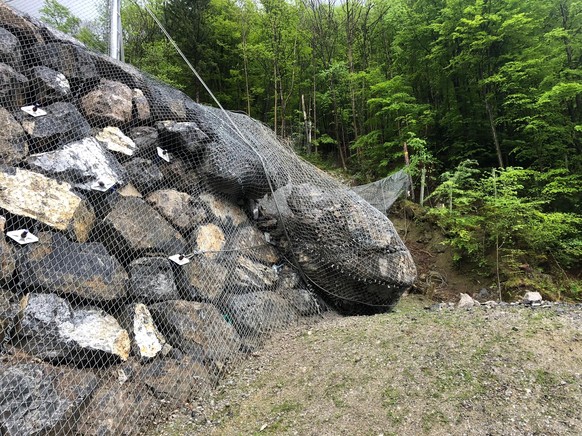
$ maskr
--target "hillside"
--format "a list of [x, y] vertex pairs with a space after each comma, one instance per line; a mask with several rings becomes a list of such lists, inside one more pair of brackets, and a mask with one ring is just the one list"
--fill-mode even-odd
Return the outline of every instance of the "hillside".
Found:
[[578, 410], [582, 398], [581, 377], [582, 359], [582, 309], [579, 305], [547, 304], [538, 308], [527, 308], [520, 305], [503, 305], [492, 308], [482, 306], [471, 310], [429, 307], [433, 304], [414, 295], [402, 298], [394, 313], [365, 317], [347, 317], [326, 316], [318, 323], [309, 327], [304, 326], [273, 337], [267, 345], [225, 378], [212, 397], [176, 412], [152, 433], [156, 435], [211, 434], [223, 435], [242, 434], [356, 435], [386, 434], [494, 434], [579, 434], [582, 420]]

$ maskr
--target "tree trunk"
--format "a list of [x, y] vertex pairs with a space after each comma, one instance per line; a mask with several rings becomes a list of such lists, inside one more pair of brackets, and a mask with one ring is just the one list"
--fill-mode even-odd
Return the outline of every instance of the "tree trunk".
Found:
[[500, 168], [504, 168], [503, 159], [495, 125], [494, 120], [492, 108], [488, 100], [485, 98], [485, 103], [491, 129], [499, 165]]

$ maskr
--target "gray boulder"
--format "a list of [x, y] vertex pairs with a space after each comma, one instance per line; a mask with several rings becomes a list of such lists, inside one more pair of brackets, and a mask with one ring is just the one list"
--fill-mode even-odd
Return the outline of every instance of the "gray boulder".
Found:
[[11, 66], [4, 63], [0, 63], [0, 106], [10, 110], [18, 110], [26, 104], [26, 93], [28, 86], [28, 78], [18, 72], [13, 68]]
[[239, 250], [248, 257], [264, 263], [268, 265], [272, 265], [278, 263], [281, 258], [274, 246], [268, 243], [263, 232], [251, 225], [237, 228], [232, 236], [228, 246], [229, 249]]
[[288, 326], [297, 321], [297, 314], [289, 302], [273, 292], [253, 292], [242, 294], [234, 294], [228, 295], [223, 302], [226, 312], [239, 333], [243, 337], [254, 337], [263, 335]]
[[107, 185], [123, 185], [126, 181], [125, 171], [121, 165], [110, 152], [105, 149], [94, 137], [88, 137], [65, 145], [58, 150], [29, 156], [27, 162], [30, 168], [44, 174], [66, 181], [76, 188], [87, 190], [91, 190], [93, 186], [99, 182], [103, 182]]
[[[356, 195], [343, 188], [325, 189], [309, 184], [302, 184], [281, 189], [275, 195], [279, 204], [286, 205], [280, 208], [288, 234], [292, 235], [294, 254], [305, 273], [313, 283], [336, 298], [340, 308], [345, 311], [386, 310], [396, 303], [404, 291], [412, 285], [416, 276], [416, 269], [411, 256], [388, 218]], [[268, 216], [279, 216], [271, 201], [261, 201], [261, 206]]]
[[191, 262], [178, 269], [178, 287], [181, 295], [188, 300], [192, 300], [210, 302], [216, 302], [220, 297], [224, 289], [229, 273], [227, 268], [209, 255], [198, 254], [193, 256]]
[[95, 234], [105, 245], [115, 255], [124, 263], [128, 263], [137, 257], [142, 257], [145, 253], [163, 254], [167, 256], [179, 253], [184, 253], [186, 242], [180, 233], [176, 230], [156, 211], [142, 199], [137, 197], [121, 197], [102, 221], [96, 228]]
[[61, 100], [68, 100], [71, 95], [71, 87], [69, 82], [63, 74], [50, 68], [43, 66], [32, 67], [29, 75], [30, 87], [29, 89], [34, 93], [34, 98], [37, 103], [43, 104], [52, 103]]
[[252, 260], [246, 256], [239, 256], [235, 264], [233, 275], [230, 280], [235, 288], [237, 292], [248, 292], [265, 290], [270, 289], [274, 286], [278, 278], [278, 274], [274, 268]]
[[136, 120], [140, 123], [147, 123], [151, 118], [151, 112], [149, 103], [147, 99], [141, 89], [135, 88], [132, 91], [132, 101], [134, 112], [135, 110]]
[[151, 160], [137, 157], [125, 163], [123, 166], [131, 183], [136, 187], [138, 191], [144, 194], [160, 189], [164, 180], [164, 176], [158, 165]]
[[148, 99], [150, 103], [152, 117], [152, 121], [164, 121], [168, 120], [179, 121], [194, 121], [196, 118], [196, 114], [199, 106], [181, 91], [153, 79], [147, 78], [143, 87], [139, 86], [134, 87], [141, 88]]
[[18, 305], [14, 300], [14, 295], [9, 291], [0, 288], [0, 353], [2, 352], [3, 344], [10, 339], [11, 334], [19, 309]]
[[123, 297], [126, 293], [127, 274], [117, 260], [108, 253], [101, 243], [78, 243], [69, 241], [65, 236], [59, 233], [38, 232], [39, 241], [23, 249], [17, 263], [18, 275], [22, 285], [31, 291], [41, 291], [52, 292], [73, 297], [74, 296], [97, 301], [108, 301]]
[[158, 144], [158, 132], [156, 128], [147, 126], [141, 126], [130, 129], [129, 137], [133, 140], [137, 148], [136, 156], [151, 159], [156, 155], [156, 148]]
[[166, 257], [146, 257], [134, 260], [128, 267], [129, 277], [129, 295], [138, 301], [152, 302], [179, 299], [177, 288], [171, 263]]
[[72, 368], [51, 366], [47, 364], [35, 362], [9, 361], [0, 365], [0, 432], [6, 436], [27, 436], [69, 434], [76, 433], [76, 423], [98, 383], [97, 377], [90, 372]]
[[4, 63], [9, 65], [17, 70], [21, 68], [22, 61], [21, 52], [21, 46], [19, 41], [17, 37], [13, 34], [4, 28], [0, 26], [0, 62]]
[[240, 338], [232, 326], [226, 322], [215, 306], [207, 303], [201, 303], [178, 300], [153, 304], [149, 307], [158, 327], [172, 346], [177, 348], [200, 362], [211, 361], [215, 363], [223, 364], [227, 359], [232, 358], [239, 352]]
[[131, 65], [112, 58], [106, 55], [94, 52], [88, 53], [96, 68], [99, 76], [103, 78], [117, 81], [122, 83], [132, 89], [136, 88], [144, 90], [145, 82], [146, 78], [143, 73]]
[[209, 137], [199, 128], [195, 122], [160, 121], [156, 124], [159, 134], [159, 139], [160, 143], [163, 148], [181, 148], [195, 155], [201, 155], [204, 151], [207, 143], [211, 141]]
[[95, 216], [84, 200], [72, 191], [72, 187], [67, 183], [55, 180], [34, 172], [17, 168], [0, 167], [0, 183], [5, 189], [1, 191], [0, 200], [0, 207], [14, 215], [32, 218], [52, 228], [65, 232], [73, 238], [81, 242], [86, 241], [93, 227]]
[[37, 26], [33, 25], [29, 17], [25, 16], [9, 6], [5, 3], [0, 3], [0, 23], [2, 23], [23, 40], [30, 44], [41, 43], [41, 44], [45, 42], [40, 30]]
[[0, 125], [3, 127], [0, 130], [0, 163], [11, 165], [19, 163], [28, 153], [28, 144], [26, 135], [22, 127], [11, 114], [11, 113], [0, 106]]
[[73, 104], [64, 102], [57, 102], [43, 108], [48, 114], [41, 117], [34, 117], [26, 115], [22, 122], [23, 129], [30, 137], [29, 142], [30, 148], [36, 152], [41, 151], [48, 151], [66, 143], [82, 139], [90, 135], [90, 126]]
[[130, 340], [127, 331], [121, 328], [116, 319], [100, 310], [92, 309], [83, 309], [73, 310], [70, 304], [64, 299], [52, 294], [44, 294], [30, 293], [25, 296], [21, 302], [22, 311], [20, 315], [16, 330], [18, 346], [30, 354], [47, 361], [101, 366], [128, 359], [130, 351]]
[[112, 125], [120, 125], [130, 122], [132, 118], [132, 90], [126, 85], [119, 82], [106, 79], [101, 79], [99, 86], [81, 98], [81, 105], [86, 116], [93, 126]]

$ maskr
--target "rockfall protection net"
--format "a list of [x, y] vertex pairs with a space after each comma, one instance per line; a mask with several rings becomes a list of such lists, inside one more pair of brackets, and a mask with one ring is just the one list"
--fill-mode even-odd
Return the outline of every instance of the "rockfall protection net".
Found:
[[410, 188], [410, 180], [409, 176], [404, 170], [400, 170], [380, 180], [368, 184], [352, 187], [351, 189], [370, 204], [383, 213], [387, 213], [396, 200], [406, 193]]
[[214, 383], [227, 368], [260, 345], [271, 332], [317, 315], [327, 302], [344, 312], [371, 312], [389, 309], [416, 278], [413, 260], [388, 219], [360, 197], [301, 159], [281, 144], [270, 129], [248, 117], [197, 104], [181, 92], [161, 84], [132, 67], [87, 49], [77, 42], [0, 3], [0, 228], [4, 237], [0, 238], [0, 435], [74, 434], [113, 435], [144, 433], [161, 406], [183, 404]]

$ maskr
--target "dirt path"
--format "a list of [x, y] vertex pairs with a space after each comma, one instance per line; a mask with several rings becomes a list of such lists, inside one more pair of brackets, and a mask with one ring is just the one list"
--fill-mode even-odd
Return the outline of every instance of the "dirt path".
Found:
[[178, 412], [153, 434], [162, 435], [211, 434], [221, 435], [252, 434], [342, 435], [396, 435], [438, 434], [503, 435], [544, 434], [579, 435], [582, 431], [582, 307], [551, 304], [549, 308], [529, 308], [506, 306], [493, 308], [426, 310], [424, 301], [412, 296], [402, 299], [395, 313], [366, 317], [341, 318], [332, 316], [311, 327], [303, 327], [277, 335], [261, 350], [228, 376], [211, 396]]

